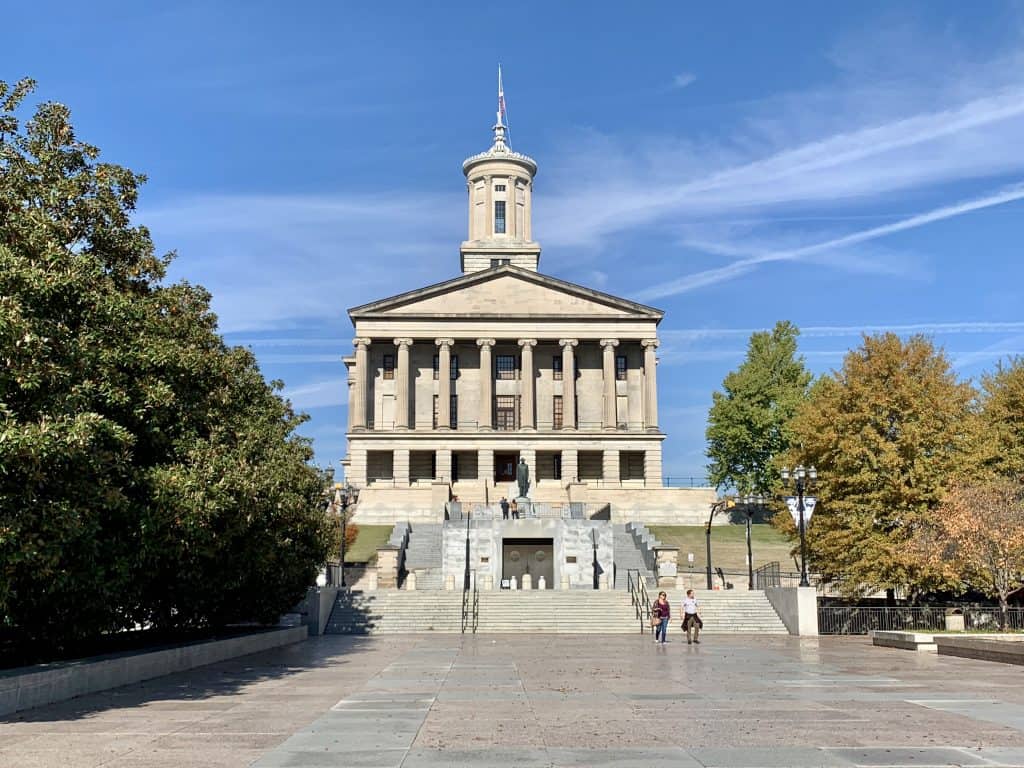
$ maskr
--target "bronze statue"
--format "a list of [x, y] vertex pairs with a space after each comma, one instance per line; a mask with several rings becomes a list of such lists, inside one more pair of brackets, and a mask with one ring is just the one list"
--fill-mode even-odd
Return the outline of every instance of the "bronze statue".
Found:
[[530, 487], [529, 472], [529, 468], [524, 458], [520, 457], [516, 472], [517, 481], [520, 498], [526, 498]]

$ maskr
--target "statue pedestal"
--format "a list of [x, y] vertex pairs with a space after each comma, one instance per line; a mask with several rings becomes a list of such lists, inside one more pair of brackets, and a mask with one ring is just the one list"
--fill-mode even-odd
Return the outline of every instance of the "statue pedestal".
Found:
[[517, 511], [521, 517], [528, 517], [532, 516], [532, 502], [529, 497], [520, 496], [515, 499], [517, 507]]

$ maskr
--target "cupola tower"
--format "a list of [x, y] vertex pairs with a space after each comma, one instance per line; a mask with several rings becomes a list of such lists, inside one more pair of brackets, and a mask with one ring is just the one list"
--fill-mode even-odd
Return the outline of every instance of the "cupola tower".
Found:
[[468, 238], [460, 246], [461, 268], [464, 274], [509, 264], [537, 272], [541, 248], [531, 237], [532, 188], [537, 169], [536, 162], [529, 156], [512, 151], [508, 142], [507, 118], [499, 68], [498, 105], [492, 148], [468, 158], [463, 162], [463, 171], [467, 179], [468, 201]]

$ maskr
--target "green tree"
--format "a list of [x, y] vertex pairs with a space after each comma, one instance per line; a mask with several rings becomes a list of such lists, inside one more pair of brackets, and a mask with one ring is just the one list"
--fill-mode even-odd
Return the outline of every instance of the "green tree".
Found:
[[768, 493], [776, 483], [773, 459], [788, 449], [791, 438], [790, 422], [799, 406], [806, 398], [812, 377], [805, 367], [803, 358], [797, 356], [798, 328], [787, 321], [779, 321], [771, 332], [756, 332], [750, 337], [746, 359], [738, 369], [728, 374], [723, 382], [723, 392], [714, 392], [706, 433], [710, 461], [708, 468], [711, 483], [720, 488], [734, 487], [741, 493]]
[[982, 377], [981, 418], [981, 433], [979, 437], [979, 470], [1024, 483], [1024, 358], [1012, 358], [1007, 364], [998, 364], [996, 370]]
[[270, 619], [296, 600], [326, 557], [330, 531], [319, 505], [325, 479], [310, 465], [311, 447], [293, 432], [302, 420], [262, 377], [250, 352], [223, 344], [204, 289], [163, 280], [171, 256], [157, 257], [148, 230], [130, 221], [144, 176], [98, 160], [100, 150], [76, 139], [66, 106], [43, 103], [23, 126], [16, 112], [33, 85], [25, 80], [13, 87], [0, 81], [0, 622], [25, 641], [60, 646], [79, 638], [142, 624], [166, 627], [216, 624], [241, 619]]
[[818, 508], [807, 531], [812, 565], [828, 577], [839, 577], [849, 594], [880, 590], [914, 590], [948, 584], [941, 571], [920, 558], [909, 544], [917, 527], [939, 506], [947, 485], [963, 471], [975, 441], [976, 393], [969, 384], [957, 381], [946, 356], [921, 335], [904, 341], [892, 333], [865, 337], [861, 347], [848, 353], [840, 370], [819, 380], [793, 422], [793, 444], [786, 461], [818, 467]]

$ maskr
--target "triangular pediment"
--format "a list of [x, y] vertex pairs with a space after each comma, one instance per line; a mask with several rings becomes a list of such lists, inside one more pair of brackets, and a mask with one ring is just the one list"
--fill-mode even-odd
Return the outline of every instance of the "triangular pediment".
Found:
[[510, 265], [472, 273], [440, 284], [409, 292], [351, 309], [349, 313], [353, 319], [385, 316], [392, 317], [486, 317], [639, 318], [660, 320], [664, 313], [657, 309]]

